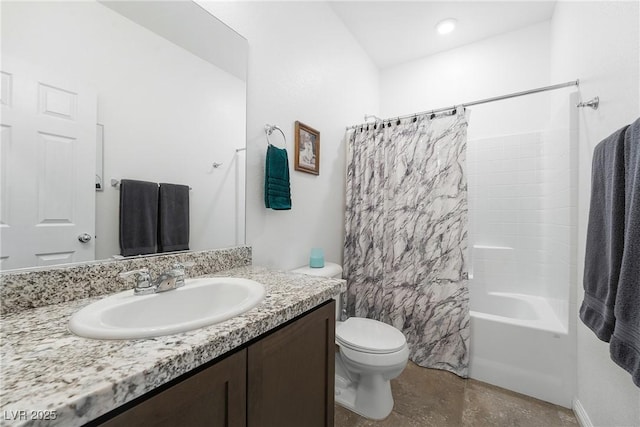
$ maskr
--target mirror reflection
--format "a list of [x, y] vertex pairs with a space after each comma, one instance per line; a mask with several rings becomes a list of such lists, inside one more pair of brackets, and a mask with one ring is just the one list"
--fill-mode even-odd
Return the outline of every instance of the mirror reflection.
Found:
[[111, 258], [119, 253], [119, 186], [110, 183], [126, 179], [189, 185], [189, 247], [192, 251], [244, 244], [246, 85], [247, 42], [194, 2], [2, 2], [2, 94], [0, 212], [1, 270]]

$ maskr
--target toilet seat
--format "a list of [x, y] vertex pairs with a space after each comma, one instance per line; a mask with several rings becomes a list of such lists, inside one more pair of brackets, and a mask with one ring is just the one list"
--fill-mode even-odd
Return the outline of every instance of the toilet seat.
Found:
[[395, 353], [406, 347], [406, 340], [404, 335], [394, 327], [372, 319], [353, 317], [336, 325], [336, 340], [338, 344], [351, 350], [365, 353], [378, 354], [384, 354]]
[[379, 369], [386, 370], [393, 369], [394, 367], [401, 366], [404, 368], [407, 362], [409, 354], [409, 348], [405, 345], [401, 350], [391, 353], [369, 353], [351, 349], [341, 346], [340, 349], [340, 356], [349, 360], [351, 365], [355, 364], [360, 367], [363, 371], [372, 372]]

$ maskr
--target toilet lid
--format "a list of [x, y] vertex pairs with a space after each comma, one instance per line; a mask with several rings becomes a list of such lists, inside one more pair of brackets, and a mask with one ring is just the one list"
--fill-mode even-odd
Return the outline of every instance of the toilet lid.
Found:
[[371, 353], [390, 353], [401, 350], [406, 344], [406, 340], [402, 332], [392, 326], [386, 324], [372, 319], [352, 317], [336, 326], [336, 340], [339, 344], [357, 351], [361, 351]]

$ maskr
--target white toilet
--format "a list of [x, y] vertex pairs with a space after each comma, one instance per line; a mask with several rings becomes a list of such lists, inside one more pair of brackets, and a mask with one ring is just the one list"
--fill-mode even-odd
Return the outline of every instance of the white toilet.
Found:
[[[404, 335], [394, 327], [372, 319], [353, 317], [341, 323], [342, 300], [338, 294], [336, 298], [336, 342], [340, 351], [336, 355], [335, 400], [340, 405], [367, 418], [378, 420], [385, 418], [391, 413], [394, 404], [389, 381], [398, 376], [403, 371], [407, 364], [409, 352]], [[333, 263], [326, 263], [324, 268], [303, 267], [293, 270], [293, 272], [317, 276], [337, 278], [342, 278], [342, 267]]]

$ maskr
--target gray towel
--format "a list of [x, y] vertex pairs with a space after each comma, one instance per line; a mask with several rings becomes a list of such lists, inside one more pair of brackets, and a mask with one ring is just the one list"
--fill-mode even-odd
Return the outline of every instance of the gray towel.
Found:
[[159, 196], [158, 236], [159, 252], [166, 252], [184, 250], [189, 250], [189, 187], [185, 185], [181, 185], [164, 183], [160, 183]]
[[157, 240], [158, 196], [158, 184], [151, 182], [122, 179], [120, 186], [120, 221], [119, 232], [121, 252], [122, 256], [129, 256], [156, 253]]
[[598, 144], [594, 150], [592, 169], [592, 183], [590, 207], [586, 243], [586, 248], [583, 284], [585, 292], [584, 299], [580, 308], [580, 319], [602, 340], [608, 343], [615, 327], [614, 307], [622, 259], [624, 240], [624, 142], [626, 127], [619, 130]]
[[625, 223], [624, 240], [624, 248], [614, 309], [615, 319], [615, 328], [610, 344], [610, 350], [611, 358], [619, 365], [630, 373], [636, 386], [640, 387], [640, 118], [626, 130], [624, 142], [625, 172], [625, 204], [624, 219]]

